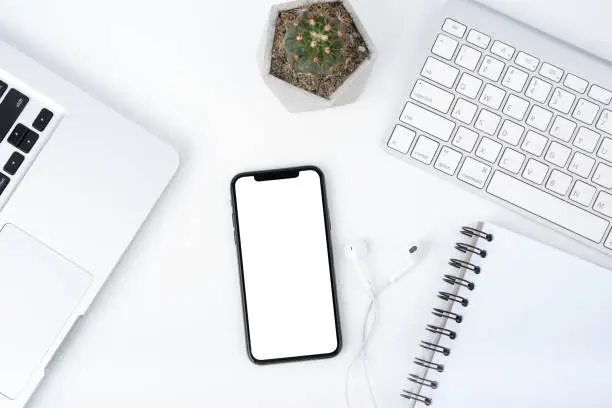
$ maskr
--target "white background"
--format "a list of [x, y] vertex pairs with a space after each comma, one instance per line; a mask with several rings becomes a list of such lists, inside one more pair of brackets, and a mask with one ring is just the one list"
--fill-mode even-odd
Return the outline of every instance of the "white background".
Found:
[[[3, 0], [0, 6], [0, 35], [177, 147], [184, 163], [170, 189], [61, 355], [29, 406], [37, 408], [165, 407], [342, 407], [344, 373], [358, 346], [359, 323], [368, 299], [359, 279], [342, 256], [342, 245], [357, 236], [368, 236], [373, 244], [369, 264], [379, 279], [396, 273], [406, 258], [405, 252], [412, 239], [429, 238], [433, 249], [425, 264], [393, 289], [382, 302], [382, 318], [370, 349], [376, 388], [384, 407], [406, 407], [398, 395], [407, 375], [439, 277], [459, 225], [484, 217], [597, 261], [604, 258], [544, 228], [423, 173], [385, 154], [378, 143], [397, 111], [410, 51], [440, 0], [353, 0], [353, 5], [381, 54], [361, 100], [351, 106], [301, 115], [287, 114], [259, 77], [254, 58], [272, 0], [157, 0]], [[345, 347], [339, 357], [326, 361], [266, 367], [253, 366], [245, 354], [238, 277], [232, 233], [229, 187], [230, 177], [243, 170], [316, 163], [327, 173], [337, 263], [340, 307]], [[612, 8], [605, 0], [515, 0], [496, 4], [533, 25], [612, 55], [612, 36], [606, 33]], [[354, 389], [356, 406], [369, 407], [358, 375]]]

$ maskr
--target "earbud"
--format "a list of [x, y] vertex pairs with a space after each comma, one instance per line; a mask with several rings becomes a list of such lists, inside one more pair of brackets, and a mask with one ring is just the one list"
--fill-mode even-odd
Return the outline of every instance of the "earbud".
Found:
[[364, 240], [358, 240], [360, 241], [353, 242], [347, 245], [345, 249], [345, 253], [348, 259], [353, 257], [361, 260], [365, 259], [369, 251], [367, 242]]
[[354, 267], [358, 272], [360, 277], [374, 296], [375, 289], [371, 280], [369, 271], [365, 261], [369, 252], [367, 241], [362, 239], [346, 245], [345, 254], [348, 260], [349, 260], [353, 263]]
[[[375, 289], [371, 279], [371, 275], [365, 262], [369, 252], [368, 242], [362, 239], [351, 243], [346, 246], [345, 251], [346, 256], [353, 264], [355, 268], [368, 288], [375, 294]], [[410, 245], [407, 252], [410, 257], [407, 264], [400, 273], [391, 277], [383, 287], [384, 288], [398, 281], [411, 271], [416, 266], [417, 266], [424, 257], [426, 250], [425, 245], [420, 242], [415, 244]]]
[[426, 246], [421, 242], [419, 242], [410, 246], [408, 250], [410, 257], [408, 262], [401, 272], [390, 279], [389, 280], [389, 285], [399, 280], [407, 274], [416, 266], [422, 261], [426, 252]]

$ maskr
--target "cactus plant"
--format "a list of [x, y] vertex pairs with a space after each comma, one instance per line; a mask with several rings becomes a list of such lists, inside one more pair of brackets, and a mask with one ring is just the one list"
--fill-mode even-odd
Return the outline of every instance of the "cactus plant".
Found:
[[377, 53], [365, 30], [350, 4], [351, 0], [292, 0], [287, 3], [272, 6], [269, 16], [268, 25], [264, 33], [260, 49], [260, 68], [265, 81], [290, 112], [300, 112], [347, 104], [354, 101], [363, 90], [365, 83], [371, 72]]
[[347, 43], [347, 22], [323, 12], [315, 12], [304, 9], [299, 12], [294, 21], [288, 23], [285, 28], [284, 47], [288, 61], [297, 72], [316, 75], [327, 74], [345, 62], [345, 50]]

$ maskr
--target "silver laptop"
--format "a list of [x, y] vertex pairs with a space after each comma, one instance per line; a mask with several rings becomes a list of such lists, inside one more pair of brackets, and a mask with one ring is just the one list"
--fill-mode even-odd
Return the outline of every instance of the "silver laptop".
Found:
[[179, 160], [175, 150], [7, 44], [0, 42], [0, 408], [22, 408], [44, 376], [52, 357], [75, 323], [87, 310], [175, 173]]

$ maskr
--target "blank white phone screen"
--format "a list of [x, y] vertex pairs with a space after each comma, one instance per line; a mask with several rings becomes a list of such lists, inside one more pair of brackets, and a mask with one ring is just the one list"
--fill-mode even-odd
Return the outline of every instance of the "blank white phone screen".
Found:
[[322, 187], [319, 174], [313, 170], [301, 170], [298, 177], [258, 181], [253, 176], [237, 179], [235, 186], [237, 217], [241, 250], [251, 354], [254, 359], [262, 361], [275, 359], [329, 354], [335, 352], [339, 345], [337, 335], [332, 284], [326, 233]]

